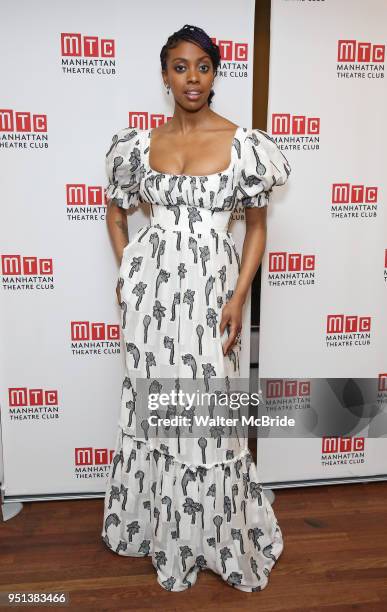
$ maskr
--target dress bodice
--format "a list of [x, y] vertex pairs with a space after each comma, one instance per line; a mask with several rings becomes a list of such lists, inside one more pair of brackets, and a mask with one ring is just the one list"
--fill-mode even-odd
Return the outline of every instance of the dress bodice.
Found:
[[272, 188], [276, 185], [283, 185], [289, 176], [291, 169], [288, 161], [269, 134], [263, 130], [238, 127], [235, 132], [231, 148], [231, 160], [228, 168], [221, 172], [205, 175], [182, 175], [157, 172], [149, 166], [149, 155], [151, 130], [127, 127], [115, 134], [106, 155], [106, 170], [109, 182], [106, 188], [106, 197], [110, 199], [118, 206], [126, 209], [136, 207], [141, 201], [167, 206], [184, 206], [201, 208], [209, 210], [213, 213], [219, 211], [233, 211], [239, 202], [246, 208], [267, 206]]

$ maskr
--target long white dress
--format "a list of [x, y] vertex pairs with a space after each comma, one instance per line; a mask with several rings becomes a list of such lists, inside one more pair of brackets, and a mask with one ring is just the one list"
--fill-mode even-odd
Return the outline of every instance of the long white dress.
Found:
[[[106, 156], [106, 166], [109, 183], [105, 194], [123, 209], [136, 207], [142, 200], [150, 203], [150, 224], [139, 228], [124, 250], [119, 276], [121, 291], [121, 324], [125, 349], [125, 376], [122, 384], [121, 407], [114, 455], [107, 482], [102, 537], [112, 551], [125, 556], [151, 556], [159, 584], [169, 591], [181, 591], [195, 584], [199, 570], [211, 569], [233, 587], [248, 592], [262, 590], [267, 585], [270, 571], [283, 550], [283, 537], [272, 508], [260, 485], [258, 472], [247, 445], [247, 436], [242, 427], [195, 423], [195, 415], [236, 417], [235, 412], [215, 401], [239, 382], [240, 339], [229, 355], [223, 355], [222, 347], [228, 332], [220, 335], [219, 327], [222, 308], [232, 296], [240, 268], [240, 256], [228, 227], [232, 211], [240, 204], [246, 208], [267, 206], [273, 186], [285, 184], [290, 172], [290, 165], [271, 137], [262, 130], [237, 127], [232, 144], [230, 166], [222, 172], [204, 176], [188, 176], [155, 172], [149, 165], [151, 131], [128, 127], [115, 134]], [[198, 390], [212, 394], [207, 404], [170, 402], [162, 408], [148, 412], [148, 394], [173, 390], [190, 393]], [[149, 424], [149, 414], [166, 418], [189, 415], [189, 424]]]

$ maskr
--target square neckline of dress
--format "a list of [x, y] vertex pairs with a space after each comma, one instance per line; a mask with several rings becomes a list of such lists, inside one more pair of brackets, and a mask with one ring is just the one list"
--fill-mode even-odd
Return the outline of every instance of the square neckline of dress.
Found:
[[235, 130], [232, 141], [231, 146], [231, 157], [230, 162], [227, 168], [221, 171], [220, 171], [205, 175], [201, 175], [179, 174], [164, 172], [156, 171], [151, 167], [149, 162], [150, 156], [151, 134], [154, 128], [147, 130], [147, 143], [146, 164], [148, 168], [152, 173], [157, 174], [161, 174], [170, 177], [202, 178], [207, 177], [212, 177], [227, 173], [230, 171], [234, 164], [234, 141], [240, 129], [243, 129], [239, 125]]

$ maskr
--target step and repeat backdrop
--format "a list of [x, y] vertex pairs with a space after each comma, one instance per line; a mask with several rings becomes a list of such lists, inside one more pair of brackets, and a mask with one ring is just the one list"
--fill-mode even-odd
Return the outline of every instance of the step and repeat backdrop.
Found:
[[[0, 142], [1, 193], [3, 216], [1, 227], [1, 382], [2, 501], [98, 496], [103, 495], [118, 421], [123, 368], [123, 357], [115, 290], [118, 269], [107, 232], [103, 189], [106, 184], [104, 161], [113, 134], [129, 124], [147, 129], [169, 120], [174, 110], [161, 81], [159, 53], [169, 34], [188, 23], [203, 27], [221, 47], [222, 61], [215, 83], [214, 110], [243, 126], [252, 127], [251, 118], [254, 16], [254, 0], [237, 5], [229, 0], [189, 3], [147, 1], [140, 4], [120, 0], [55, 3], [39, 1], [3, 2], [0, 43], [4, 60], [1, 67]], [[275, 487], [386, 478], [387, 316], [386, 304], [387, 256], [385, 196], [387, 127], [384, 119], [386, 95], [385, 64], [387, 9], [384, 0], [369, 0], [366, 13], [362, 0], [272, 1], [269, 100], [267, 129], [289, 160], [293, 171], [286, 186], [273, 192], [268, 209], [268, 237], [262, 268], [261, 322], [258, 384], [262, 400], [261, 414], [276, 418], [279, 425], [258, 428], [258, 465], [261, 483]], [[243, 378], [249, 375], [250, 323], [248, 299], [244, 312], [241, 369]], [[141, 206], [128, 216], [129, 238], [149, 220], [147, 207]], [[241, 251], [245, 228], [243, 211], [237, 210], [230, 229]], [[295, 427], [286, 424], [284, 417], [295, 418]]]
[[[285, 198], [270, 210], [268, 218], [268, 240], [262, 268], [259, 382], [264, 402], [263, 415], [282, 419], [282, 425], [262, 428], [258, 441], [258, 464], [265, 484], [273, 487], [387, 478], [387, 231], [386, 196], [387, 134], [386, 109], [387, 95], [385, 49], [387, 34], [387, 3], [383, 0], [337, 0], [299, 1], [273, 0], [271, 14], [270, 70], [268, 122], [267, 128], [290, 161], [292, 171]], [[286, 417], [295, 421], [294, 428], [286, 424]]]
[[[118, 422], [123, 371], [123, 359], [119, 325], [120, 315], [115, 292], [118, 268], [108, 236], [105, 218], [105, 155], [117, 130], [130, 125], [149, 130], [173, 116], [173, 102], [163, 86], [159, 54], [169, 35], [187, 23], [203, 27], [221, 48], [222, 60], [215, 82], [214, 110], [242, 126], [251, 127], [254, 14], [254, 0], [245, 0], [237, 6], [230, 0], [198, 1], [194, 3], [114, 0], [51, 2], [47, 0], [13, 2], [3, 0], [0, 43], [2, 51], [0, 121], [0, 154], [2, 215], [1, 232], [1, 365], [1, 431], [3, 463], [2, 492], [4, 501], [101, 495], [104, 491]], [[250, 338], [250, 302], [246, 302], [243, 325], [241, 371], [244, 378], [249, 376]], [[149, 211], [143, 205], [128, 215], [129, 239], [142, 225], [149, 225]], [[245, 224], [241, 209], [235, 213], [231, 229], [238, 248], [242, 248]]]

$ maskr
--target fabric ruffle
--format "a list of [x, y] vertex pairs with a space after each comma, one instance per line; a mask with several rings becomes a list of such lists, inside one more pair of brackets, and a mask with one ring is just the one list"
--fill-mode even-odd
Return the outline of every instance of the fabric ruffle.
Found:
[[129, 193], [125, 191], [118, 185], [109, 184], [105, 189], [106, 198], [112, 201], [112, 203], [121, 208], [125, 209], [134, 208], [138, 206], [139, 200], [139, 194], [138, 190], [134, 190], [133, 192]]
[[104, 523], [101, 535], [106, 546], [116, 553], [125, 556], [151, 556], [159, 584], [168, 591], [181, 591], [190, 587], [196, 582], [199, 571], [209, 569], [220, 575], [231, 586], [245, 592], [259, 591], [267, 586], [271, 570], [283, 550], [282, 534], [272, 508], [258, 481], [257, 468], [249, 452], [226, 463], [220, 463], [208, 469], [200, 465], [193, 467], [180, 462], [174, 457], [158, 450], [150, 450], [148, 444], [125, 434], [119, 426], [105, 499]]
[[246, 131], [245, 139], [243, 143], [243, 166], [241, 169], [239, 187], [239, 198], [242, 205], [246, 208], [263, 207], [268, 205], [272, 189], [276, 186], [284, 185], [290, 175], [291, 169], [289, 162], [270, 135], [264, 131], [257, 128]]
[[134, 208], [138, 206], [140, 199], [139, 191], [141, 178], [145, 172], [145, 168], [141, 160], [140, 141], [137, 129], [129, 127], [121, 130], [113, 136], [110, 147], [106, 154], [106, 160], [105, 164], [108, 183], [105, 189], [106, 197], [119, 207], [125, 209]]

